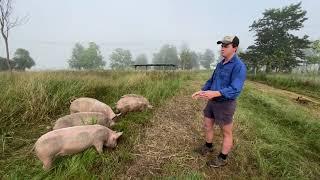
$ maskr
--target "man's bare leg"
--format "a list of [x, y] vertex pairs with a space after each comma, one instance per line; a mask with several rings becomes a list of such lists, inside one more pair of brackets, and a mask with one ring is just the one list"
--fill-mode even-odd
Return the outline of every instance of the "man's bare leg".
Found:
[[225, 125], [221, 126], [221, 128], [223, 132], [223, 138], [222, 149], [219, 155], [214, 159], [209, 160], [206, 164], [212, 167], [220, 167], [226, 165], [227, 163], [226, 159], [227, 159], [228, 154], [231, 150], [233, 145], [233, 138], [232, 131], [233, 123], [232, 123]]
[[206, 117], [204, 117], [203, 124], [203, 128], [205, 135], [205, 141], [207, 142], [194, 150], [202, 155], [207, 155], [209, 153], [213, 152], [213, 143], [212, 145], [213, 139], [213, 130], [214, 120], [210, 118]]
[[222, 153], [226, 155], [231, 151], [233, 144], [233, 136], [232, 132], [233, 124], [232, 122], [229, 124], [225, 125], [222, 127], [223, 133], [223, 140]]
[[208, 118], [209, 117], [204, 117], [203, 126], [205, 134], [205, 139], [207, 143], [212, 143], [213, 141], [213, 131], [214, 119]]

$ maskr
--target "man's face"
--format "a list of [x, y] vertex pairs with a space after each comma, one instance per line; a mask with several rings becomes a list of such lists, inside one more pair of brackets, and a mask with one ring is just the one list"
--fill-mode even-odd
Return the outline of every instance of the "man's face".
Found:
[[225, 57], [223, 58], [229, 57], [234, 53], [236, 52], [236, 47], [234, 47], [233, 48], [232, 43], [228, 44], [221, 44], [221, 56]]

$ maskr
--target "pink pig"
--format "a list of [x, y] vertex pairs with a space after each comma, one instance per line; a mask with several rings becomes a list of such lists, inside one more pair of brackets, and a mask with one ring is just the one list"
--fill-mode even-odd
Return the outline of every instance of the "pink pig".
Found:
[[99, 112], [103, 113], [107, 115], [109, 119], [113, 120], [119, 115], [116, 115], [110, 107], [104, 103], [92, 98], [84, 97], [80, 97], [82, 98], [75, 99], [75, 100], [71, 102], [70, 109], [70, 113], [85, 112]]
[[94, 146], [100, 154], [103, 150], [103, 146], [115, 148], [117, 144], [117, 140], [122, 134], [122, 132], [116, 132], [104, 126], [98, 125], [87, 125], [83, 126], [77, 126], [64, 128], [51, 131], [41, 136], [36, 142], [34, 147], [37, 157], [42, 161], [44, 170], [49, 170], [52, 166], [52, 164], [54, 157], [59, 156], [71, 155], [85, 150], [93, 146]]

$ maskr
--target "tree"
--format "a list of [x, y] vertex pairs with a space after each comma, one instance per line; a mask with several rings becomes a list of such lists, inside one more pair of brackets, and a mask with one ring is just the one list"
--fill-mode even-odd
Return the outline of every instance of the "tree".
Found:
[[263, 60], [263, 63], [266, 67], [266, 72], [275, 71], [282, 71], [289, 72], [295, 67], [299, 65], [300, 61], [299, 59], [304, 59], [305, 56], [302, 49], [306, 49], [310, 43], [307, 34], [301, 38], [290, 33], [299, 30], [303, 27], [303, 23], [308, 19], [305, 16], [307, 12], [301, 9], [301, 2], [296, 4], [292, 4], [281, 9], [269, 9], [264, 12], [262, 18], [255, 21], [253, 23], [250, 27], [250, 31], [255, 31], [256, 33], [255, 37], [256, 37], [254, 46], [250, 49], [254, 49], [260, 55]]
[[[0, 57], [0, 71], [3, 71], [8, 70], [7, 59], [2, 57]], [[10, 60], [9, 63], [10, 63], [10, 67], [14, 67], [15, 66], [15, 62], [12, 60]]]
[[200, 58], [199, 54], [198, 54], [194, 51], [192, 51], [191, 54], [192, 60], [191, 61], [192, 65], [192, 69], [196, 69], [196, 70], [200, 69]]
[[88, 48], [83, 47], [80, 43], [76, 43], [76, 44], [73, 50], [71, 59], [68, 60], [69, 66], [72, 68], [80, 70], [81, 69], [98, 69], [103, 67], [104, 65], [105, 67], [105, 61], [103, 61], [103, 56], [102, 56], [98, 45], [93, 42], [90, 42]]
[[8, 68], [9, 71], [11, 71], [10, 61], [9, 50], [9, 31], [13, 28], [17, 26], [22, 24], [23, 22], [27, 20], [27, 18], [26, 17], [19, 19], [21, 18], [18, 18], [12, 19], [12, 15], [13, 9], [12, 4], [12, 0], [0, 0], [0, 28], [1, 34], [3, 38], [5, 43], [6, 53], [6, 61]]
[[85, 52], [85, 48], [79, 43], [76, 43], [74, 48], [73, 49], [72, 56], [70, 60], [68, 60], [69, 65], [71, 68], [80, 69], [82, 68], [82, 63], [83, 65], [82, 61], [84, 61], [84, 58], [83, 57]]
[[17, 49], [14, 55], [13, 61], [14, 59], [15, 64], [14, 68], [18, 70], [23, 70], [23, 72], [26, 68], [30, 69], [33, 65], [34, 67], [35, 63], [34, 61], [30, 56], [29, 52], [27, 50], [20, 48], [18, 49]]
[[122, 70], [124, 69], [131, 68], [129, 67], [135, 63], [132, 60], [132, 58], [131, 51], [120, 48], [118, 48], [114, 50], [110, 56], [111, 63], [110, 66], [113, 69], [118, 69]]
[[260, 53], [256, 48], [256, 46], [252, 45], [253, 46], [249, 46], [245, 52], [239, 52], [239, 57], [242, 58], [242, 59], [246, 65], [249, 72], [254, 72], [255, 75], [263, 65], [264, 61], [263, 62], [263, 57]]
[[102, 56], [98, 45], [93, 42], [91, 42], [90, 41], [89, 46], [86, 50], [84, 56], [85, 59], [87, 59], [87, 69], [98, 69], [103, 67], [104, 65], [105, 67], [105, 62], [103, 60], [103, 56]]
[[[158, 64], [170, 64], [179, 65], [179, 59], [176, 47], [172, 45], [166, 44], [167, 45], [163, 45], [158, 53], [154, 53], [153, 58], [153, 63]], [[156, 67], [155, 69], [159, 68], [160, 67]]]
[[318, 73], [320, 73], [320, 40], [317, 40], [312, 42], [311, 47], [309, 50], [310, 53], [309, 54], [307, 57], [307, 63], [310, 64], [318, 64]]
[[215, 57], [213, 51], [209, 49], [206, 49], [204, 54], [201, 57], [200, 64], [206, 69], [210, 69], [210, 63], [211, 65], [214, 61]]
[[141, 54], [137, 56], [135, 62], [135, 64], [147, 64], [148, 62], [147, 56], [145, 54]]
[[189, 49], [184, 49], [180, 54], [180, 65], [181, 69], [191, 69], [192, 67], [192, 57], [191, 53]]
[[199, 69], [200, 67], [199, 61], [200, 57], [196, 52], [192, 51], [186, 46], [185, 45], [181, 51], [180, 56], [180, 65], [181, 69], [188, 69], [186, 70], [195, 69]]

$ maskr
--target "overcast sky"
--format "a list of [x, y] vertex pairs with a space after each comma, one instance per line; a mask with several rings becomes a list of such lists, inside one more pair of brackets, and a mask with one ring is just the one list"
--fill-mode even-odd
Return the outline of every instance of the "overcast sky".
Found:
[[[75, 43], [80, 41], [84, 45], [91, 41], [95, 42], [99, 45], [105, 61], [109, 62], [108, 58], [113, 49], [120, 47], [130, 50], [135, 58], [137, 54], [143, 53], [147, 54], [150, 62], [153, 53], [158, 51], [161, 46], [166, 43], [174, 44], [179, 50], [183, 43], [187, 43], [191, 49], [202, 52], [207, 48], [212, 49], [216, 54], [218, 47], [215, 42], [225, 35], [234, 34], [240, 38], [240, 46], [244, 49], [254, 42], [253, 33], [248, 31], [250, 26], [254, 20], [260, 18], [265, 9], [272, 8], [278, 8], [300, 1], [292, 0], [261, 0], [257, 1], [251, 0], [235, 1], [197, 0], [75, 0], [15, 0], [14, 8], [15, 16], [23, 16], [28, 15], [29, 21], [25, 24], [14, 29], [10, 35], [10, 42], [11, 55], [18, 48], [27, 49], [37, 64], [33, 69], [68, 69], [67, 61], [70, 57]], [[302, 0], [302, 8], [307, 11], [308, 19], [305, 23], [305, 27], [297, 35], [309, 35], [311, 40], [320, 39], [320, 0]], [[5, 57], [4, 43], [1, 38], [0, 51], [0, 56]]]

